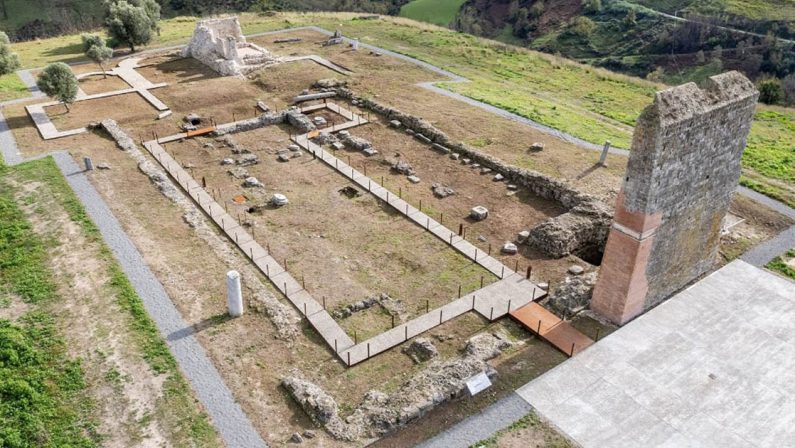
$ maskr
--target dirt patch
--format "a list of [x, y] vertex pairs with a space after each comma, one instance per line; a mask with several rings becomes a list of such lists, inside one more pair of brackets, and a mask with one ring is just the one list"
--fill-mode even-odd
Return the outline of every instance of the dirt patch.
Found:
[[103, 93], [131, 88], [132, 87], [119, 77], [110, 75], [104, 78], [102, 74], [90, 76], [80, 79], [79, 84], [80, 88], [88, 95]]
[[26, 314], [31, 308], [31, 306], [27, 304], [16, 294], [5, 291], [0, 291], [0, 319], [6, 319], [11, 321], [15, 321]]
[[[128, 125], [132, 123], [148, 120], [152, 120], [157, 117], [157, 110], [136, 93], [121, 95], [77, 102], [70, 106], [71, 111], [67, 112], [63, 105], [46, 106], [45, 110], [56, 128], [63, 131], [86, 126], [90, 121], [97, 121], [101, 118], [112, 118], [116, 120], [122, 125]], [[157, 89], [151, 91], [157, 96]]]

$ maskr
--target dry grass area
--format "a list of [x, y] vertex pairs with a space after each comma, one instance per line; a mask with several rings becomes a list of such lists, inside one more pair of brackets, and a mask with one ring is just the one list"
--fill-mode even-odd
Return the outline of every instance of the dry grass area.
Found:
[[[238, 216], [253, 227], [255, 238], [298, 279], [304, 279], [306, 288], [318, 301], [325, 297], [328, 309], [335, 309], [383, 292], [402, 303], [406, 312], [400, 315], [408, 319], [425, 312], [426, 299], [434, 309], [456, 297], [459, 285], [467, 292], [477, 288], [482, 275], [489, 284], [496, 278], [385, 204], [360, 189], [330, 167], [306, 154], [287, 163], [277, 161], [276, 151], [287, 146], [291, 128], [287, 126], [272, 126], [232, 136], [240, 146], [259, 156], [260, 164], [246, 167], [247, 174], [260, 180], [265, 187], [243, 188], [243, 179], [229, 175], [230, 167], [221, 165], [222, 158], [236, 157], [220, 143], [193, 139], [168, 144], [164, 147], [185, 166], [192, 166], [195, 179], [203, 179], [233, 216]], [[388, 319], [385, 326], [365, 323], [357, 328], [359, 336], [363, 338], [375, 335], [389, 328], [391, 323]], [[285, 194], [291, 201], [290, 205], [280, 208], [265, 206], [274, 192]], [[358, 196], [350, 198], [340, 191], [347, 187], [355, 188]], [[244, 204], [235, 204], [232, 199], [240, 194], [248, 197]], [[215, 149], [204, 148], [205, 143], [215, 144]]]
[[[238, 319], [225, 319], [225, 272], [248, 263], [240, 253], [230, 262], [224, 261], [183, 219], [184, 211], [164, 197], [138, 169], [136, 161], [103, 135], [92, 133], [43, 142], [20, 104], [2, 109], [25, 156], [66, 148], [78, 159], [89, 155], [96, 163], [109, 163], [113, 169], [88, 174], [164, 286], [250, 419], [269, 444], [279, 446], [293, 434], [314, 426], [278, 385], [281, 378], [296, 371], [325, 388], [337, 399], [344, 414], [354, 408], [369, 389], [391, 392], [420, 369], [396, 348], [346, 370], [308, 324], [300, 322], [302, 333], [293, 341], [280, 340], [267, 316], [252, 311]], [[308, 156], [277, 164], [274, 151], [287, 145], [287, 130], [273, 127], [233, 136], [240, 144], [261, 156], [262, 164], [247, 169], [266, 185], [264, 196], [246, 190], [250, 202], [262, 201], [278, 189], [294, 202], [286, 208], [244, 215], [256, 224], [256, 236], [279, 256], [288, 258], [288, 267], [297, 278], [304, 274], [308, 289], [336, 306], [382, 291], [410, 301], [409, 312], [424, 308], [424, 298], [445, 302], [455, 295], [459, 277], [472, 286], [480, 280], [477, 268], [365, 194], [351, 200], [337, 191], [350, 182]], [[610, 169], [591, 169], [599, 156], [515, 123], [415, 86], [416, 82], [438, 80], [438, 76], [407, 63], [365, 51], [351, 52], [342, 46], [319, 47], [320, 34], [297, 31], [302, 43], [273, 45], [274, 36], [253, 40], [282, 55], [317, 53], [354, 71], [348, 81], [353, 90], [427, 119], [453, 137], [507, 161], [567, 180], [609, 201], [615, 196], [626, 161], [610, 157]], [[377, 121], [351, 132], [372, 141], [381, 154], [373, 160], [354, 153], [341, 153], [376, 179], [382, 176], [391, 191], [401, 190], [407, 199], [431, 214], [444, 214], [447, 226], [455, 229], [473, 205], [486, 205], [493, 215], [482, 223], [467, 223], [469, 240], [486, 250], [490, 242], [494, 251], [518, 232], [562, 209], [521, 192], [510, 196], [504, 185], [477, 173]], [[168, 82], [169, 86], [151, 91], [174, 110], [172, 117], [155, 121], [156, 111], [135, 94], [76, 104], [69, 116], [53, 116], [60, 130], [107, 117], [115, 118], [134, 139], [175, 134], [182, 116], [195, 112], [221, 123], [252, 114], [257, 99], [279, 110], [316, 79], [341, 76], [312, 62], [273, 66], [258, 73], [256, 81], [218, 76], [194, 60], [158, 56], [150, 58], [140, 72], [153, 82]], [[474, 398], [446, 404], [403, 431], [380, 441], [378, 446], [410, 446], [490, 404], [565, 359], [563, 355], [529, 335], [507, 319], [492, 325], [470, 312], [433, 330], [443, 360], [458, 355], [469, 337], [483, 331], [503, 330], [520, 345], [494, 362], [499, 374], [494, 387]], [[196, 178], [205, 177], [210, 188], [221, 188], [225, 201], [244, 190], [239, 180], [230, 178], [217, 162], [230, 153], [203, 147], [199, 139], [166, 146], [183, 162], [193, 164]], [[522, 266], [532, 262], [536, 281], [561, 282], [565, 268], [578, 259], [548, 260], [526, 248], [516, 257]], [[417, 186], [390, 172], [382, 160], [399, 158], [409, 160], [422, 180]], [[374, 311], [351, 318], [347, 329], [365, 332], [388, 325], [384, 315]], [[431, 197], [430, 183], [447, 183], [459, 193], [442, 200]], [[245, 296], [250, 299], [254, 282], [263, 283], [282, 303], [288, 303], [262, 278], [244, 278]], [[317, 446], [350, 446], [318, 432]], [[527, 147], [538, 140], [547, 145], [541, 153], [527, 153]]]

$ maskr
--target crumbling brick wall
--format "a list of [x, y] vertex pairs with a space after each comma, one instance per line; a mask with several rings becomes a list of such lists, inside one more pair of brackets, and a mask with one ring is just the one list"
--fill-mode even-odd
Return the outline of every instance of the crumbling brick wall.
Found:
[[750, 127], [758, 94], [753, 84], [738, 72], [729, 72], [709, 79], [704, 90], [691, 83], [657, 93], [653, 104], [644, 111], [638, 121], [624, 183], [619, 195], [598, 281], [591, 305], [593, 309], [620, 325], [659, 303], [712, 268], [716, 261], [721, 225], [740, 176], [740, 164]]

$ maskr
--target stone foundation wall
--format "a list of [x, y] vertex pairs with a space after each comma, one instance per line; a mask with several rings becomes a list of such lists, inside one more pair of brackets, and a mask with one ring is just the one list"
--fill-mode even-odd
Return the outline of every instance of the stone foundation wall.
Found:
[[599, 279], [592, 304], [593, 308], [615, 322], [622, 324], [662, 301], [711, 269], [716, 263], [721, 225], [739, 180], [742, 156], [751, 124], [758, 94], [753, 84], [739, 72], [729, 72], [709, 79], [704, 90], [691, 83], [657, 93], [653, 104], [646, 109], [638, 120], [624, 184], [620, 193]]
[[526, 189], [538, 196], [558, 203], [569, 211], [562, 215], [548, 220], [532, 229], [528, 243], [555, 257], [562, 257], [590, 245], [604, 247], [612, 217], [609, 207], [593, 196], [583, 193], [560, 181], [537, 172], [510, 165], [497, 158], [479, 151], [460, 142], [454, 142], [449, 136], [426, 121], [369, 99], [357, 96], [349, 89], [343, 87], [333, 89], [339, 97], [348, 100], [355, 100], [360, 107], [368, 109], [390, 120], [397, 120], [405, 127], [424, 137], [436, 149], [443, 152], [455, 152], [472, 161], [503, 175], [507, 181]]

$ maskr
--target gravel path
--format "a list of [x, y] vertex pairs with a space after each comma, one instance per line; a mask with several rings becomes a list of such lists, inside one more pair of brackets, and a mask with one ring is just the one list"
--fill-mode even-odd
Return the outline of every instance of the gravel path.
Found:
[[417, 446], [417, 448], [465, 448], [490, 437], [528, 414], [532, 409], [531, 405], [516, 393], [512, 393], [509, 396], [499, 401], [478, 414], [472, 416]]
[[27, 87], [31, 94], [31, 95], [28, 99], [32, 98], [45, 97], [44, 93], [40, 91], [40, 90], [36, 84], [36, 81], [30, 70], [25, 70], [23, 69], [16, 72], [19, 77]]

